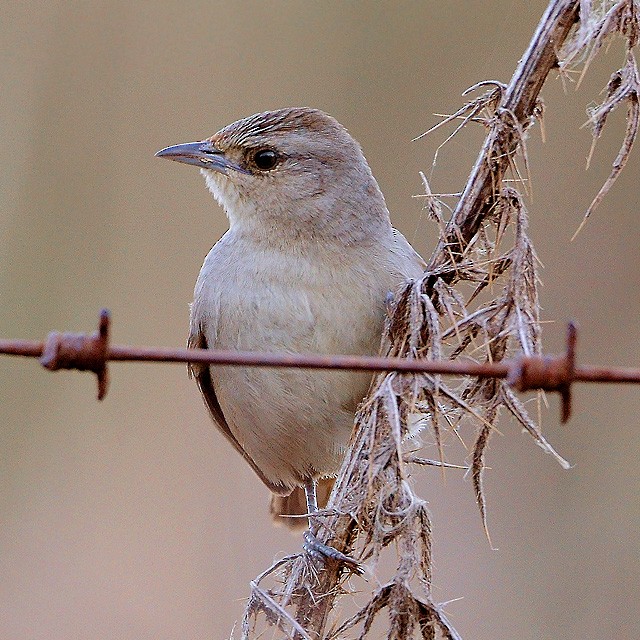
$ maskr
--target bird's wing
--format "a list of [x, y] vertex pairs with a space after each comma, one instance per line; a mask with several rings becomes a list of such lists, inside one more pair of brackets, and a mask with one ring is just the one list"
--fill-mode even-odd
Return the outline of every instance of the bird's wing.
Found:
[[[211, 377], [209, 365], [198, 363], [188, 363], [189, 376], [195, 378], [206, 405], [216, 426], [251, 467], [267, 487], [274, 493], [278, 495], [287, 495], [292, 491], [281, 484], [274, 483], [267, 479], [250, 456], [243, 448], [233, 434], [225, 418], [217, 398]], [[187, 343], [188, 348], [208, 349], [205, 335], [198, 327], [192, 326]]]

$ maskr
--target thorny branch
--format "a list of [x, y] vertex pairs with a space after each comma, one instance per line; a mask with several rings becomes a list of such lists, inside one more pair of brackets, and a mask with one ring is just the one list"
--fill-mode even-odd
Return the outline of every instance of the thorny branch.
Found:
[[[624, 101], [628, 102], [628, 131], [609, 179], [587, 213], [598, 204], [623, 167], [638, 130], [638, 74], [633, 52], [640, 30], [640, 4], [637, 0], [605, 1], [595, 6], [588, 0], [554, 0], [549, 5], [509, 84], [479, 83], [474, 89], [489, 87], [483, 96], [472, 101], [446, 121], [462, 120], [455, 133], [471, 123], [481, 122], [488, 130], [484, 145], [451, 219], [445, 224], [438, 201], [426, 184], [430, 215], [440, 226], [440, 239], [422, 279], [408, 284], [396, 298], [383, 341], [384, 352], [389, 356], [413, 359], [456, 359], [464, 355], [484, 363], [503, 362], [517, 351], [533, 357], [541, 355], [536, 253], [527, 235], [527, 214], [521, 195], [502, 181], [509, 173], [522, 185], [519, 162], [527, 172], [526, 134], [543, 113], [540, 91], [550, 71], [581, 63], [586, 67], [607, 38], [618, 33], [628, 42], [625, 66], [612, 77], [604, 103], [590, 114], [595, 138], [599, 136], [609, 112]], [[262, 580], [254, 582], [243, 622], [243, 637], [259, 633], [256, 627], [261, 615], [289, 638], [364, 637], [371, 633], [383, 609], [388, 613], [387, 637], [402, 639], [418, 636], [429, 639], [459, 637], [431, 596], [431, 525], [424, 501], [414, 493], [408, 481], [411, 471], [406, 449], [407, 438], [420, 426], [433, 440], [444, 465], [443, 439], [470, 423], [477, 429], [471, 456], [471, 475], [482, 519], [486, 529], [486, 507], [482, 483], [485, 450], [501, 410], [507, 410], [538, 444], [566, 467], [567, 463], [554, 451], [511, 388], [503, 380], [460, 377], [455, 385], [434, 374], [379, 374], [358, 413], [350, 447], [323, 517], [319, 540], [368, 562], [378, 588], [367, 594], [365, 603], [355, 615], [341, 622], [334, 608], [339, 597], [351, 589], [342, 570], [333, 564], [320, 568], [303, 555], [290, 559], [268, 574], [276, 586], [267, 588]], [[382, 552], [395, 549], [395, 574], [385, 582], [374, 573]]]
[[487, 214], [491, 210], [500, 194], [500, 185], [505, 174], [511, 167], [517, 151], [522, 148], [524, 132], [534, 123], [541, 88], [551, 69], [558, 65], [558, 51], [578, 18], [580, 2], [576, 1], [551, 2], [538, 27], [508, 86], [498, 84], [484, 96], [487, 105], [499, 100], [491, 116], [489, 132], [454, 213], [431, 258], [427, 271], [432, 271], [445, 264], [455, 267], [462, 257], [461, 253], [477, 233]]

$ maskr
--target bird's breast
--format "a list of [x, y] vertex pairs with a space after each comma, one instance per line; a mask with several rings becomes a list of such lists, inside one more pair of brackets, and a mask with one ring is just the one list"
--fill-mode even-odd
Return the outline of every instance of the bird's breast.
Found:
[[386, 278], [343, 260], [328, 261], [320, 264], [303, 255], [292, 255], [280, 252], [254, 252], [250, 260], [240, 257], [235, 260], [222, 260], [220, 264], [204, 269], [202, 288], [205, 296], [215, 301], [217, 320], [216, 344], [221, 348], [331, 353], [377, 353], [383, 318], [383, 303], [390, 284]]

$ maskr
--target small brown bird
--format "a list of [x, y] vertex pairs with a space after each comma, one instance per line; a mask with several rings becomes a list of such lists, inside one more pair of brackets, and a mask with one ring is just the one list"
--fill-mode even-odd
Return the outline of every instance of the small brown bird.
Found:
[[[170, 146], [155, 155], [200, 167], [209, 189], [228, 216], [230, 228], [208, 253], [197, 280], [191, 314], [188, 347], [300, 353], [375, 355], [379, 349], [387, 296], [408, 279], [421, 276], [426, 265], [402, 235], [392, 227], [384, 198], [359, 146], [342, 125], [322, 111], [306, 108], [289, 108], [261, 113], [232, 123], [204, 141]], [[191, 365], [192, 370], [215, 424], [273, 493], [272, 513], [276, 516], [314, 512], [317, 508], [316, 488], [319, 481], [325, 495], [340, 465], [352, 428], [355, 410], [370, 384], [371, 374], [360, 372]], [[308, 551], [338, 557], [330, 549], [319, 549], [312, 534], [306, 534]]]

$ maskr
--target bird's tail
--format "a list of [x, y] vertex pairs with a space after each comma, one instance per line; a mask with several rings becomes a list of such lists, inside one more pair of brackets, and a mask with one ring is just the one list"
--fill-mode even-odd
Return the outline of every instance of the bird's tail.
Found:
[[[304, 489], [301, 487], [296, 487], [292, 493], [286, 496], [272, 495], [270, 503], [270, 513], [275, 524], [285, 526], [293, 531], [298, 531], [304, 529], [309, 525], [306, 517], [286, 517], [293, 515], [300, 516], [307, 513], [306, 500]], [[336, 478], [323, 478], [318, 481], [317, 486], [317, 492], [318, 508], [325, 508]]]

